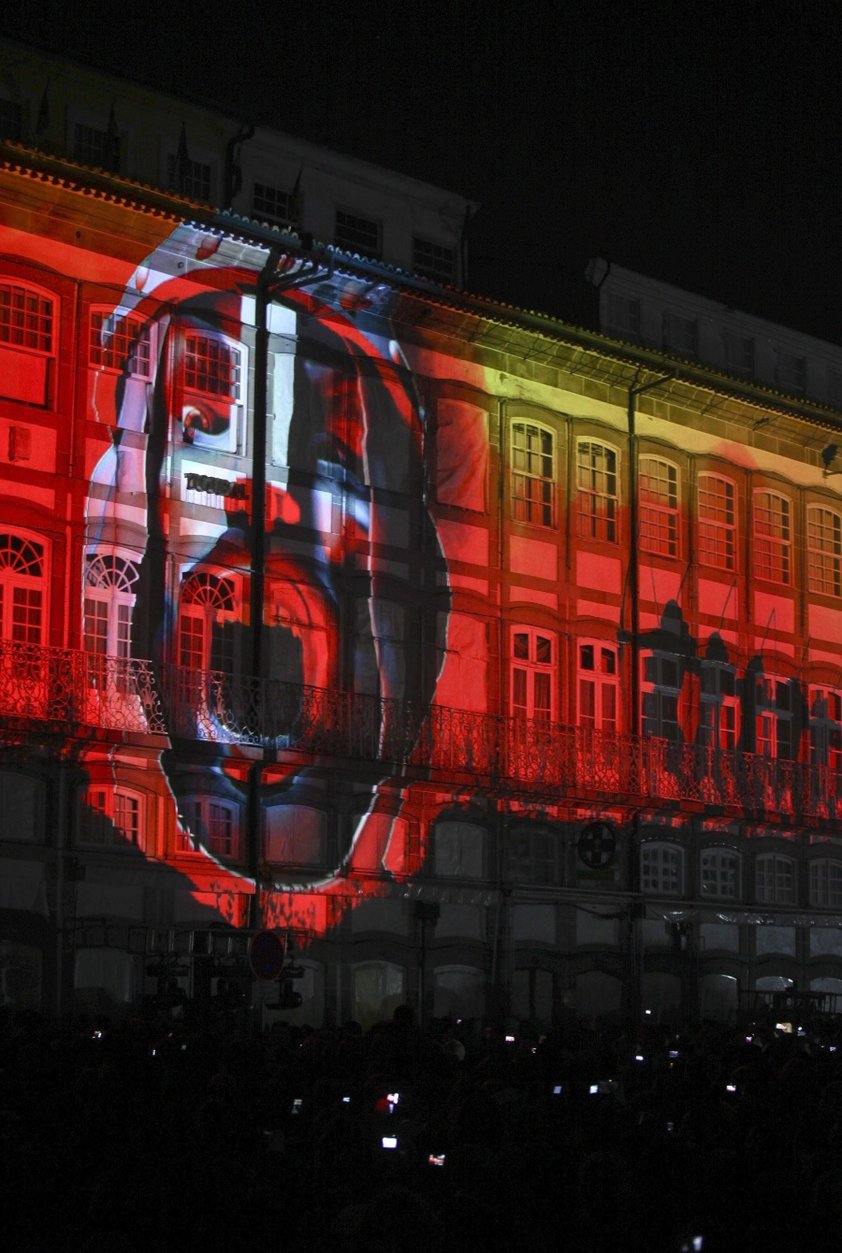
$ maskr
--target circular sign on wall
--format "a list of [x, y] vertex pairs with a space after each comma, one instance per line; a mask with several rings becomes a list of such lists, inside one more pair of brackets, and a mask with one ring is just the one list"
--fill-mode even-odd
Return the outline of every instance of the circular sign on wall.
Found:
[[257, 932], [251, 939], [249, 945], [249, 963], [254, 976], [260, 980], [269, 981], [276, 980], [282, 972], [286, 956], [286, 943], [284, 937], [276, 931], [263, 930]]
[[606, 822], [597, 821], [588, 824], [581, 830], [577, 843], [578, 854], [581, 861], [590, 869], [605, 869], [613, 864], [616, 856], [617, 838], [614, 829]]

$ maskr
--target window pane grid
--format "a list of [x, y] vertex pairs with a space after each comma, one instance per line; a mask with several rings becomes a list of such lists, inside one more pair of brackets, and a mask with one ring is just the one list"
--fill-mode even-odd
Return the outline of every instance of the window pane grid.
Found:
[[618, 505], [617, 488], [617, 455], [615, 451], [600, 444], [581, 441], [577, 448], [577, 534], [582, 538], [616, 542]]
[[811, 506], [807, 512], [808, 581], [809, 591], [835, 597], [842, 597], [842, 517], [833, 510]]
[[236, 401], [239, 397], [240, 373], [239, 354], [221, 340], [207, 336], [187, 335], [185, 339], [185, 385], [190, 389], [216, 396], [223, 396]]
[[138, 317], [126, 314], [111, 314], [96, 310], [91, 313], [89, 349], [89, 363], [100, 368], [123, 371], [148, 379], [151, 371], [151, 348], [149, 327]]
[[736, 510], [735, 505], [736, 493], [734, 484], [716, 476], [705, 474], [699, 476], [698, 487], [698, 555], [701, 562], [724, 569], [734, 570], [736, 565]]
[[415, 273], [441, 283], [452, 283], [455, 277], [454, 250], [450, 248], [416, 236], [413, 240], [413, 269]]
[[370, 256], [378, 256], [380, 249], [380, 228], [378, 222], [366, 219], [346, 211], [336, 211], [335, 241], [338, 248]]
[[701, 861], [703, 894], [720, 898], [735, 899], [738, 894], [738, 857], [734, 854], [718, 850], [711, 850], [702, 853]]
[[669, 846], [647, 844], [641, 848], [641, 887], [643, 891], [675, 895], [679, 894], [681, 887], [681, 849]]
[[644, 457], [639, 462], [639, 542], [641, 550], [672, 556], [678, 555], [678, 474], [676, 466], [657, 458]]
[[834, 908], [842, 908], [842, 862], [827, 860], [815, 860], [810, 865], [810, 903], [815, 906]]
[[53, 343], [53, 301], [31, 290], [9, 283], [0, 283], [0, 342], [33, 350], [45, 354], [51, 354]]
[[512, 508], [514, 520], [551, 527], [554, 523], [554, 442], [552, 433], [534, 425], [523, 423], [514, 423], [512, 427]]
[[771, 855], [759, 857], [756, 864], [756, 889], [758, 901], [762, 903], [792, 903], [795, 898], [794, 864], [789, 858]]
[[284, 225], [290, 225], [294, 222], [292, 194], [267, 184], [254, 183], [253, 212], [255, 216], [263, 220]]
[[790, 555], [791, 541], [790, 501], [774, 493], [756, 492], [754, 499], [754, 525], [753, 570], [757, 577], [780, 583], [789, 584], [791, 575], [791, 559]]

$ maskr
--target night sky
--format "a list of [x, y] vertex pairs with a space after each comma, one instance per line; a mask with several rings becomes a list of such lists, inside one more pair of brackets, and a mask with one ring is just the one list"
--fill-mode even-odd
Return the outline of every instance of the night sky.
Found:
[[471, 290], [576, 320], [575, 292], [589, 256], [597, 255], [774, 320], [842, 343], [839, 157], [842, 150], [842, 4], [807, 0], [606, 2], [602, 0], [510, 0], [505, 6], [466, 0], [339, 4], [325, 0], [146, 3], [120, 15], [117, 4], [91, 0], [71, 15], [53, 0], [33, 0], [25, 17], [0, 17], [5, 32], [53, 42], [124, 72], [467, 194], [483, 205], [469, 232]]

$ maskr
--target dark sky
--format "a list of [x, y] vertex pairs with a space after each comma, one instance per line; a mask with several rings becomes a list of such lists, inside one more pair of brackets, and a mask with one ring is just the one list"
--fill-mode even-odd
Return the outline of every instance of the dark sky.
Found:
[[125, 72], [226, 106], [319, 141], [469, 194], [484, 205], [470, 228], [471, 289], [525, 306], [573, 317], [572, 286], [594, 254], [786, 324], [842, 343], [839, 157], [842, 147], [842, 4], [812, 0], [613, 0], [511, 0], [505, 5], [458, 0], [341, 4], [326, 0], [236, 0], [232, 3], [151, 0], [137, 7], [90, 0], [71, 16], [56, 0], [32, 0], [25, 19], [0, 18], [7, 31], [52, 39]]

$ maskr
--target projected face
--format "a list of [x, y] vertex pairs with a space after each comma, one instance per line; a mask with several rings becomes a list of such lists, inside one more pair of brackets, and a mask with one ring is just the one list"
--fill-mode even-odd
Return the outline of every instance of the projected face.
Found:
[[[322, 278], [297, 287], [280, 282], [270, 305], [264, 515], [252, 526], [256, 487], [250, 470], [256, 435], [251, 419], [256, 351], [254, 317], [258, 273], [246, 249], [181, 227], [131, 276], [119, 308], [102, 321], [103, 354], [120, 344], [126, 360], [116, 387], [96, 379], [94, 403], [101, 414], [113, 407], [114, 442], [94, 471], [88, 505], [86, 561], [122, 560], [135, 570], [126, 651], [154, 665], [170, 744], [160, 762], [178, 812], [182, 841], [215, 863], [215, 883], [244, 886], [225, 814], [246, 814], [259, 746], [282, 761], [262, 761], [258, 780], [267, 886], [261, 921], [295, 926], [323, 915], [313, 898], [355, 899], [364, 888], [347, 886], [360, 870], [365, 891], [381, 890], [386, 877], [407, 873], [401, 834], [402, 785], [385, 777], [355, 792], [336, 866], [325, 862], [328, 841], [311, 816], [334, 802], [330, 777], [312, 762], [314, 755], [351, 756], [396, 760], [410, 747], [434, 693], [448, 603], [442, 554], [431, 518], [409, 513], [410, 488], [420, 483], [423, 412], [400, 348], [392, 337], [388, 290]], [[259, 603], [263, 630], [257, 645], [249, 623], [251, 602]], [[415, 722], [407, 723], [403, 702], [411, 695]], [[272, 882], [272, 866], [290, 883]], [[256, 662], [265, 678], [250, 682]], [[265, 573], [255, 589], [255, 565]]]

